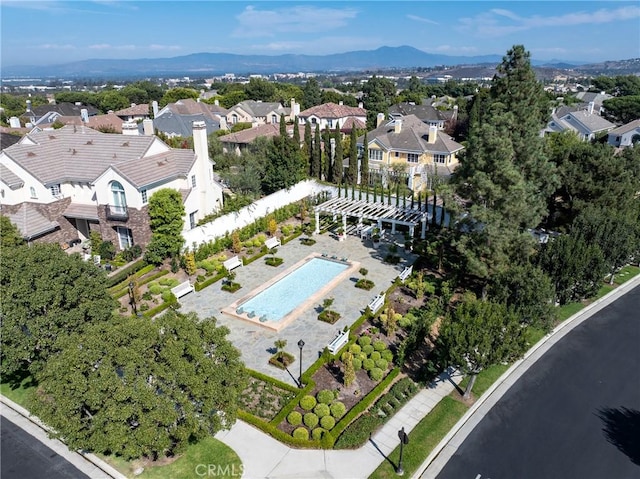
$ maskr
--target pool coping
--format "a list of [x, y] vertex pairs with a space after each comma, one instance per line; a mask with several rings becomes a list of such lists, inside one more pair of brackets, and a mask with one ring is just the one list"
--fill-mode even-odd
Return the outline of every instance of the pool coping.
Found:
[[[242, 320], [269, 330], [279, 332], [300, 316], [306, 310], [314, 303], [318, 302], [320, 297], [324, 296], [336, 287], [340, 283], [360, 267], [360, 262], [355, 261], [351, 261], [346, 258], [339, 259], [337, 256], [329, 256], [315, 252], [310, 254], [256, 288], [246, 295], [222, 309], [221, 313], [234, 318]], [[334, 261], [347, 264], [347, 268], [336, 276], [281, 319], [280, 321], [274, 322], [267, 321], [261, 322], [259, 316], [249, 317], [247, 313], [238, 313], [238, 307], [242, 304], [251, 299], [309, 261], [314, 258], [318, 258], [330, 261]]]

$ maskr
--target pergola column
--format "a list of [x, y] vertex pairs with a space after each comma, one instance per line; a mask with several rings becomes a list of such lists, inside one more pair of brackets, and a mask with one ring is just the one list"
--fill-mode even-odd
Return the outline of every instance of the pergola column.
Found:
[[346, 235], [347, 227], [347, 216], [344, 212], [342, 215], [343, 229], [344, 234]]
[[316, 211], [315, 214], [315, 234], [319, 234], [320, 232], [320, 216], [319, 211]]
[[423, 217], [421, 221], [422, 222], [421, 235], [421, 239], [425, 239], [426, 237], [426, 217]]
[[392, 220], [392, 226], [391, 233], [394, 234], [396, 233], [396, 221]]

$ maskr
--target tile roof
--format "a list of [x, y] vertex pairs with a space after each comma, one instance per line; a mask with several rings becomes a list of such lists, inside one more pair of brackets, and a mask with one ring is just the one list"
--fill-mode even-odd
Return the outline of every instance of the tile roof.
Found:
[[341, 131], [345, 130], [350, 131], [355, 127], [356, 129], [361, 130], [366, 128], [366, 123], [357, 118], [353, 117], [348, 117], [345, 121], [341, 127]]
[[613, 128], [616, 126], [604, 118], [596, 114], [591, 114], [585, 110], [573, 112], [561, 118], [562, 121], [569, 122], [568, 118], [573, 117], [592, 132], [594, 133]]
[[[182, 114], [169, 110], [156, 117], [153, 121], [154, 128], [166, 134], [174, 136], [189, 137], [193, 135], [193, 121], [202, 121], [205, 123], [208, 135], [220, 129], [220, 125], [219, 120], [211, 115], [199, 114]], [[138, 127], [139, 131], [143, 132], [143, 126], [141, 123]]]
[[427, 121], [444, 121], [445, 117], [436, 108], [431, 105], [426, 105], [424, 104], [418, 105], [407, 103], [398, 103], [400, 104], [392, 105], [389, 109], [389, 115], [399, 115], [403, 116], [414, 115], [424, 122]]
[[[456, 142], [448, 135], [442, 131], [438, 131], [435, 143], [428, 143], [429, 127], [423, 121], [414, 115], [410, 115], [402, 118], [401, 129], [399, 133], [395, 133], [395, 121], [388, 122], [373, 130], [367, 133], [367, 138], [369, 142], [376, 141], [387, 150], [397, 150], [421, 153], [426, 151], [436, 153], [452, 153], [463, 149], [464, 146]], [[360, 145], [364, 140], [364, 135], [358, 138]]]
[[6, 184], [9, 188], [14, 189], [18, 188], [24, 185], [24, 181], [18, 176], [4, 165], [0, 163], [0, 180]]
[[70, 181], [91, 183], [110, 167], [122, 172], [135, 186], [140, 187], [152, 182], [187, 174], [195, 159], [195, 153], [191, 150], [172, 149], [166, 146], [166, 152], [146, 157], [147, 152], [153, 143], [161, 141], [154, 136], [135, 136], [101, 133], [86, 127], [66, 126], [60, 129], [52, 131], [36, 131], [29, 134], [27, 138], [36, 144], [20, 143], [7, 148], [4, 153], [46, 185]]
[[250, 100], [240, 102], [231, 109], [240, 108], [248, 113], [254, 117], [264, 117], [270, 113], [274, 111], [287, 115], [286, 109], [278, 102], [265, 102]]
[[[120, 117], [113, 113], [89, 116], [89, 121], [85, 125], [80, 116], [60, 116], [55, 120], [66, 125], [73, 125], [80, 126], [84, 125], [90, 128], [97, 129], [103, 127], [111, 127], [117, 133], [122, 133], [122, 127], [123, 121]], [[38, 125], [44, 129], [48, 126], [44, 124]]]
[[70, 218], [84, 219], [91, 220], [99, 220], [97, 209], [96, 205], [74, 203], [70, 203], [69, 205], [63, 213], [63, 216]]
[[0, 149], [4, 149], [20, 141], [21, 137], [22, 136], [6, 133], [0, 132]]
[[[77, 105], [73, 103], [65, 102], [58, 104], [50, 104], [37, 106], [31, 109], [32, 114], [37, 117], [41, 117], [51, 112], [54, 112], [64, 116], [80, 116], [82, 109], [86, 109], [89, 116], [96, 115], [100, 113], [98, 109], [90, 105]], [[22, 116], [30, 117], [31, 115], [26, 112]]]
[[351, 116], [360, 117], [366, 117], [367, 111], [363, 108], [353, 107], [345, 105], [341, 105], [330, 102], [306, 109], [299, 114], [300, 119], [312, 116], [315, 116], [319, 118], [326, 118], [337, 119]]
[[610, 135], [621, 135], [628, 132], [640, 127], [640, 119], [637, 119], [618, 127], [610, 131], [609, 132]]
[[19, 229], [25, 239], [29, 240], [43, 234], [54, 230], [60, 226], [56, 221], [50, 221], [39, 212], [38, 212], [34, 203], [22, 203], [14, 214], [8, 216], [10, 220]]
[[279, 124], [272, 124], [268, 123], [251, 128], [232, 133], [219, 137], [219, 141], [225, 143], [247, 144], [252, 142], [259, 137], [272, 137], [279, 136], [279, 132], [280, 128]]
[[114, 112], [115, 115], [120, 116], [142, 116], [149, 115], [149, 104], [134, 104], [131, 106]]

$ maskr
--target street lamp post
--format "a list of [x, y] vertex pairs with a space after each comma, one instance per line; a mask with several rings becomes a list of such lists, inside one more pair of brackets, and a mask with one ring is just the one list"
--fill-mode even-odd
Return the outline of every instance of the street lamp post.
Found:
[[400, 450], [399, 461], [398, 466], [396, 470], [397, 475], [403, 475], [404, 471], [402, 465], [403, 445], [408, 444], [409, 441], [408, 436], [404, 430], [403, 426], [398, 432], [398, 436], [400, 440]]
[[129, 289], [130, 303], [132, 307], [134, 315], [138, 316], [137, 315], [137, 307], [135, 293], [135, 285], [133, 281], [130, 281], [128, 285]]
[[305, 344], [305, 343], [302, 339], [297, 342], [300, 351], [299, 368], [299, 377], [298, 384], [299, 388], [303, 388], [302, 381], [302, 351]]

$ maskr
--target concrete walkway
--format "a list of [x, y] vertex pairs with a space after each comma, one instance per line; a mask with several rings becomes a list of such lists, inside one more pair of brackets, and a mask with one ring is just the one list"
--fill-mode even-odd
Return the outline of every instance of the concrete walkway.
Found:
[[443, 374], [426, 388], [423, 389], [406, 404], [381, 428], [376, 432], [365, 446], [355, 450], [312, 450], [294, 449], [284, 445], [261, 431], [239, 420], [229, 431], [221, 431], [215, 436], [234, 450], [242, 460], [244, 471], [242, 479], [355, 479], [368, 477], [378, 466], [399, 444], [398, 432], [403, 426], [406, 432], [411, 431], [422, 418], [431, 411], [440, 400], [452, 392], [454, 388], [453, 383], [460, 383], [462, 376], [455, 374]]

